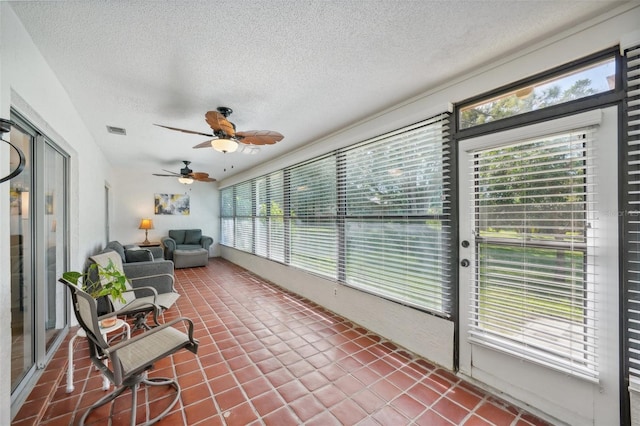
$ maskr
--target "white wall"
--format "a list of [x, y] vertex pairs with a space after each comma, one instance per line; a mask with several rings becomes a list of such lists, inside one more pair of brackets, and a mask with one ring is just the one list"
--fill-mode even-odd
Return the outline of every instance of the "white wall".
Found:
[[[8, 119], [11, 105], [52, 139], [71, 156], [70, 221], [70, 234], [71, 268], [78, 269], [82, 267], [86, 256], [102, 245], [104, 224], [104, 183], [109, 180], [110, 166], [84, 125], [67, 94], [40, 54], [22, 25], [8, 5], [0, 1], [0, 117]], [[11, 347], [10, 310], [9, 237], [8, 233], [9, 215], [9, 182], [0, 185], [0, 316], [0, 365], [7, 367], [10, 363]], [[0, 374], [0, 425], [10, 424], [10, 374]], [[3, 148], [0, 153], [5, 160], [9, 152]], [[3, 159], [2, 167], [7, 167]]]
[[[173, 178], [150, 176], [141, 176], [134, 171], [121, 171], [116, 172], [116, 177], [113, 183], [113, 188], [118, 195], [114, 197], [112, 209], [112, 240], [117, 240], [124, 244], [134, 244], [144, 241], [144, 231], [138, 229], [141, 218], [152, 218], [154, 225], [154, 230], [149, 230], [148, 237], [150, 241], [159, 241], [161, 237], [166, 236], [169, 229], [202, 229], [203, 234], [210, 236], [215, 240], [210, 249], [210, 256], [219, 256], [219, 194], [217, 183], [195, 182], [190, 185], [183, 185]], [[190, 198], [190, 215], [154, 215], [154, 197], [155, 193], [172, 194], [188, 194]]]

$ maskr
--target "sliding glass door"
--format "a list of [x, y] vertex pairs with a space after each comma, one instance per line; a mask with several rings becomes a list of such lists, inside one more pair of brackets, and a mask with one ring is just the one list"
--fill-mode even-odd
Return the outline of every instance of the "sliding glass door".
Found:
[[57, 279], [65, 269], [67, 256], [67, 157], [54, 143], [15, 113], [11, 119], [15, 123], [10, 133], [11, 141], [24, 152], [26, 159], [25, 169], [20, 175], [10, 181], [11, 301], [11, 329], [12, 337], [11, 378], [12, 402], [22, 390], [26, 383], [36, 369], [45, 363], [47, 356], [67, 324], [67, 313], [64, 287], [57, 285]]
[[[36, 137], [13, 126], [10, 135], [12, 143], [22, 150], [26, 159], [25, 167], [22, 173], [10, 181], [10, 224], [11, 288], [11, 342], [12, 346], [11, 367], [11, 382], [13, 391], [27, 374], [34, 365], [35, 361], [34, 341], [35, 335], [33, 268], [33, 223], [32, 202], [33, 148]], [[12, 150], [12, 163], [17, 162], [17, 154]]]

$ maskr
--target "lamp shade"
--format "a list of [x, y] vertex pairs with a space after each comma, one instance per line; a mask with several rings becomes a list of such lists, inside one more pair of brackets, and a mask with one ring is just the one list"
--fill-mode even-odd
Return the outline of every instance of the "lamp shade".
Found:
[[235, 152], [238, 147], [238, 143], [230, 139], [220, 138], [211, 140], [211, 146], [216, 150], [224, 153], [231, 152]]
[[146, 230], [150, 229], [154, 229], [153, 223], [152, 219], [142, 219], [139, 226], [139, 229], [143, 229]]

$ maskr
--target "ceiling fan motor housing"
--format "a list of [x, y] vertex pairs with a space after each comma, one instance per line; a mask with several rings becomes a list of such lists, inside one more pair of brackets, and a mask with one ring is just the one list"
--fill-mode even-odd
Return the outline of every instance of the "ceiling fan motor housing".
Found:
[[192, 172], [192, 170], [188, 167], [190, 163], [190, 161], [183, 161], [183, 162], [185, 165], [185, 167], [180, 170], [181, 175], [186, 176], [190, 175]]

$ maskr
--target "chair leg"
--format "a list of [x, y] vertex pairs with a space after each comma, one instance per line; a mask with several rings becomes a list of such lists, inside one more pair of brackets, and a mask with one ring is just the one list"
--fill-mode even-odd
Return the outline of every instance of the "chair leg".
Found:
[[116, 389], [111, 393], [105, 396], [89, 407], [80, 420], [79, 425], [82, 426], [85, 424], [86, 419], [92, 411], [114, 400], [126, 390], [130, 387], [128, 386], [121, 386]]
[[[141, 383], [147, 386], [171, 386], [176, 390], [174, 398], [163, 411], [152, 419], [148, 419], [148, 412], [146, 417], [148, 420], [137, 426], [149, 426], [159, 421], [171, 411], [180, 398], [181, 390], [177, 380], [163, 377], [151, 378], [146, 377], [146, 372], [143, 375], [132, 379], [98, 401], [91, 406], [83, 415], [79, 423], [80, 426], [84, 425], [85, 421], [92, 411], [114, 400], [128, 389], [132, 392], [132, 404], [130, 422], [130, 426], [136, 426], [137, 408], [137, 391]], [[111, 424], [111, 418], [108, 423]]]
[[135, 383], [131, 389], [132, 395], [132, 405], [130, 421], [130, 426], [135, 426], [136, 424], [137, 408], [137, 394], [139, 387], [139, 383]]
[[173, 387], [176, 391], [175, 397], [163, 411], [155, 417], [144, 424], [144, 426], [152, 425], [160, 420], [170, 412], [176, 404], [180, 398], [181, 393], [181, 389], [176, 379], [156, 377], [157, 378], [147, 378], [143, 379], [141, 383], [143, 383], [147, 386], [169, 386]]

